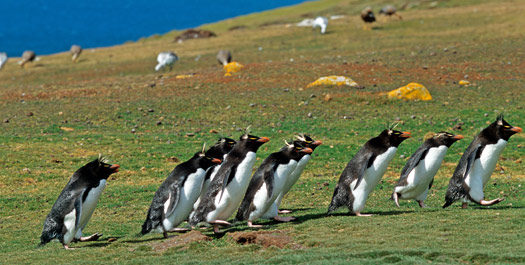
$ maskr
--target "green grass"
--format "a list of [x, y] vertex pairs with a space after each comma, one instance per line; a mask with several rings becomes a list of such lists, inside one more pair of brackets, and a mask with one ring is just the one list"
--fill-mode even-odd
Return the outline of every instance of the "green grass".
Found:
[[[88, 264], [113, 263], [312, 263], [316, 264], [439, 263], [523, 263], [525, 241], [522, 231], [525, 223], [524, 172], [524, 133], [512, 136], [485, 191], [486, 198], [505, 197], [506, 201], [491, 207], [474, 206], [462, 211], [458, 204], [441, 210], [448, 181], [462, 153], [476, 134], [502, 112], [511, 125], [524, 127], [524, 28], [523, 5], [518, 1], [441, 1], [432, 9], [428, 0], [401, 11], [403, 21], [381, 19], [372, 31], [363, 31], [358, 14], [367, 4], [377, 10], [388, 1], [315, 1], [296, 6], [230, 19], [202, 27], [217, 32], [218, 38], [172, 43], [174, 32], [112, 47], [84, 51], [78, 64], [72, 65], [67, 53], [44, 56], [40, 61], [21, 70], [12, 58], [0, 73], [0, 235], [0, 263]], [[205, 232], [213, 241], [195, 243], [161, 253], [152, 250], [151, 243], [162, 242], [159, 235], [137, 236], [155, 190], [177, 164], [166, 160], [173, 156], [185, 161], [205, 143], [212, 144], [218, 136], [208, 132], [215, 129], [236, 139], [249, 124], [254, 134], [272, 138], [258, 151], [257, 167], [266, 156], [277, 150], [296, 133], [306, 132], [323, 141], [301, 178], [283, 202], [283, 207], [295, 210], [297, 221], [289, 223], [262, 222], [268, 230], [285, 231], [300, 247], [266, 248], [256, 245], [239, 245], [229, 238], [229, 232], [249, 230], [244, 222], [232, 228], [222, 237], [214, 237], [210, 231]], [[72, 173], [99, 154], [103, 153], [122, 166], [121, 171], [111, 177], [85, 233], [103, 232], [105, 236], [97, 242], [79, 243], [76, 251], [65, 251], [55, 242], [36, 250], [45, 217]], [[404, 142], [381, 182], [369, 198], [364, 212], [376, 214], [368, 219], [351, 216], [342, 208], [332, 216], [325, 215], [335, 184], [346, 164], [363, 144], [395, 119], [400, 121], [399, 129], [412, 132], [414, 137]], [[461, 134], [466, 138], [453, 145], [446, 156], [427, 201], [428, 209], [420, 209], [415, 202], [402, 201], [399, 209], [388, 199], [407, 159], [418, 148], [426, 132], [444, 130]], [[411, 82], [423, 83], [435, 98], [428, 102], [409, 102], [387, 99], [380, 94]], [[308, 16], [345, 14], [343, 19], [330, 21], [327, 34], [322, 36], [308, 28], [286, 27]], [[307, 84], [324, 75], [347, 75], [366, 88], [327, 87], [305, 88]], [[214, 58], [218, 49], [232, 49], [233, 58], [246, 66], [240, 73], [226, 78]], [[155, 73], [153, 69], [157, 52], [174, 49], [180, 57], [172, 72]], [[466, 75], [473, 86], [460, 88], [456, 83]], [[195, 78], [175, 79], [176, 74], [196, 73]], [[464, 122], [462, 131], [451, 131], [458, 122]], [[232, 26], [246, 25], [245, 29], [229, 31]], [[323, 101], [325, 94], [330, 94], [333, 100]], [[399, 6], [405, 2], [392, 1]]]

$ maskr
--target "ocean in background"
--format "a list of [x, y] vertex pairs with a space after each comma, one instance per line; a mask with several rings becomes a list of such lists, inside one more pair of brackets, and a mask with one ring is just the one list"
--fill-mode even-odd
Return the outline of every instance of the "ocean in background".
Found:
[[0, 17], [0, 52], [6, 52], [11, 57], [20, 57], [24, 50], [33, 50], [39, 55], [68, 51], [72, 44], [77, 44], [85, 48], [103, 47], [121, 44], [127, 41], [135, 41], [142, 37], [165, 33], [175, 29], [181, 30], [237, 16], [301, 3], [306, 0], [267, 0], [263, 1], [237, 0], [222, 1], [212, 0], [185, 1], [179, 0], [172, 1], [156, 0], [106, 0], [94, 1], [80, 0], [76, 1], [60, 0], [1, 0], [3, 13]]

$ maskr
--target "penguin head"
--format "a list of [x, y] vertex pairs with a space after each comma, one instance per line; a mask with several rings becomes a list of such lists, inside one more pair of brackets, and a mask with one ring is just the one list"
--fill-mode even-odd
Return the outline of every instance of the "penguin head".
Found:
[[497, 139], [502, 139], [506, 141], [513, 135], [522, 131], [522, 128], [518, 127], [514, 127], [504, 120], [503, 115], [499, 115], [496, 121], [491, 124], [486, 130], [492, 135], [497, 137]]
[[403, 132], [396, 130], [392, 129], [388, 129], [386, 130], [385, 130], [381, 133], [380, 137], [388, 139], [388, 142], [390, 146], [398, 147], [400, 143], [401, 143], [406, 139], [411, 137], [411, 133], [409, 132]]
[[425, 140], [430, 141], [431, 141], [433, 146], [439, 146], [444, 145], [448, 147], [449, 147], [455, 142], [464, 138], [462, 135], [456, 135], [446, 132], [442, 131], [444, 132], [433, 133], [428, 139]]
[[101, 155], [99, 155], [99, 157], [93, 161], [87, 164], [82, 168], [84, 168], [88, 169], [91, 174], [88, 174], [91, 176], [97, 179], [107, 179], [111, 174], [116, 173], [119, 171], [120, 165], [116, 164], [109, 164], [109, 160], [105, 157]]
[[223, 151], [226, 151], [226, 153], [232, 150], [234, 146], [236, 143], [236, 141], [230, 138], [228, 138], [224, 137], [220, 139], [219, 142], [222, 147]]
[[197, 157], [197, 160], [200, 168], [207, 169], [215, 164], [220, 164], [222, 161], [222, 155], [217, 152], [212, 151], [212, 152], [209, 150], [206, 152], [203, 151], [196, 153], [194, 157]]
[[323, 143], [319, 140], [317, 140], [317, 141], [313, 139], [308, 135], [304, 134], [299, 134], [301, 135], [297, 135], [296, 138], [299, 141], [303, 143], [301, 144], [313, 150], [311, 151], [316, 150], [314, 149], [322, 144]]
[[241, 136], [240, 141], [244, 143], [244, 145], [248, 151], [256, 152], [259, 147], [270, 140], [268, 137], [259, 137], [246, 133]]

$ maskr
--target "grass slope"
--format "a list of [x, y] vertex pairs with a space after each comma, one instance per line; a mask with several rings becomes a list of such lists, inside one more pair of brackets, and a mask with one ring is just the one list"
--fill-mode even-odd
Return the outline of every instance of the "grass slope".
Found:
[[[217, 32], [218, 38], [172, 43], [175, 32], [113, 47], [85, 50], [77, 64], [71, 64], [67, 53], [45, 56], [39, 61], [21, 70], [12, 58], [0, 73], [0, 180], [0, 258], [3, 263], [85, 264], [114, 263], [315, 263], [519, 263], [523, 261], [525, 207], [523, 150], [525, 133], [512, 136], [486, 189], [486, 198], [505, 197], [505, 201], [493, 207], [472, 207], [462, 211], [457, 203], [444, 211], [441, 207], [448, 181], [460, 156], [474, 136], [501, 112], [512, 125], [524, 127], [525, 28], [524, 5], [519, 1], [438, 1], [436, 6], [428, 1], [419, 1], [402, 11], [403, 21], [383, 19], [370, 31], [363, 31], [358, 14], [367, 4], [377, 10], [388, 1], [318, 1], [227, 20], [202, 27]], [[137, 236], [154, 192], [176, 164], [167, 158], [187, 159], [206, 142], [211, 144], [218, 136], [208, 133], [212, 128], [236, 139], [250, 123], [254, 134], [272, 138], [258, 153], [259, 161], [282, 146], [282, 139], [290, 139], [294, 133], [306, 132], [323, 141], [301, 178], [282, 205], [295, 210], [296, 222], [282, 224], [268, 223], [267, 230], [283, 230], [301, 247], [280, 249], [237, 244], [226, 236], [161, 253], [153, 252], [150, 243], [158, 241], [159, 235]], [[104, 237], [97, 242], [79, 243], [76, 251], [64, 251], [57, 242], [36, 250], [44, 219], [72, 172], [95, 157], [102, 152], [122, 166], [121, 172], [111, 177], [85, 233], [104, 232]], [[364, 212], [376, 214], [368, 219], [349, 216], [344, 208], [328, 218], [325, 213], [339, 174], [361, 145], [395, 119], [401, 122], [400, 129], [413, 132], [414, 137], [403, 143], [380, 184], [369, 198]], [[453, 145], [446, 156], [427, 201], [428, 209], [420, 209], [415, 202], [402, 201], [400, 209], [388, 200], [403, 165], [429, 131], [450, 131], [460, 121], [465, 139]], [[379, 94], [411, 82], [423, 83], [435, 98], [428, 102], [408, 102], [386, 99]], [[343, 87], [305, 88], [307, 84], [324, 75], [347, 75], [365, 87], [364, 91]], [[326, 35], [288, 24], [318, 15], [345, 15], [341, 20], [331, 20]], [[218, 49], [230, 49], [235, 60], [245, 64], [245, 70], [226, 78], [214, 58]], [[170, 73], [154, 73], [156, 53], [164, 50], [175, 50], [181, 59]], [[460, 88], [456, 83], [466, 75], [473, 86]], [[175, 79], [176, 74], [196, 73], [195, 78]], [[227, 232], [247, 230], [242, 223]], [[230, 32], [233, 26], [247, 26]], [[330, 93], [331, 101], [322, 100]], [[391, 1], [399, 6], [405, 2]]]

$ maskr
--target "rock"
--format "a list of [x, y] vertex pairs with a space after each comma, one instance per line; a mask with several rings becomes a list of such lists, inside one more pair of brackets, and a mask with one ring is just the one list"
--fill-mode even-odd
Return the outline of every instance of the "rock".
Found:
[[165, 160], [168, 162], [170, 162], [176, 163], [181, 162], [179, 161], [181, 160], [176, 157], [172, 156], [168, 158]]
[[328, 102], [328, 101], [332, 100], [332, 96], [330, 94], [326, 94], [324, 97], [324, 101]]
[[185, 40], [191, 39], [206, 38], [216, 37], [217, 35], [214, 33], [210, 31], [206, 30], [192, 29], [188, 29], [183, 32], [183, 33], [179, 35], [174, 38], [174, 42], [181, 42]]
[[395, 98], [409, 100], [421, 100], [425, 101], [432, 100], [432, 97], [430, 93], [427, 88], [422, 85], [418, 83], [409, 83], [407, 85], [391, 91], [387, 93], [388, 97], [391, 98]]
[[307, 88], [315, 86], [331, 85], [340, 86], [344, 86], [342, 85], [358, 88], [359, 86], [355, 81], [350, 78], [343, 76], [326, 76], [320, 78], [313, 82], [307, 85]]

